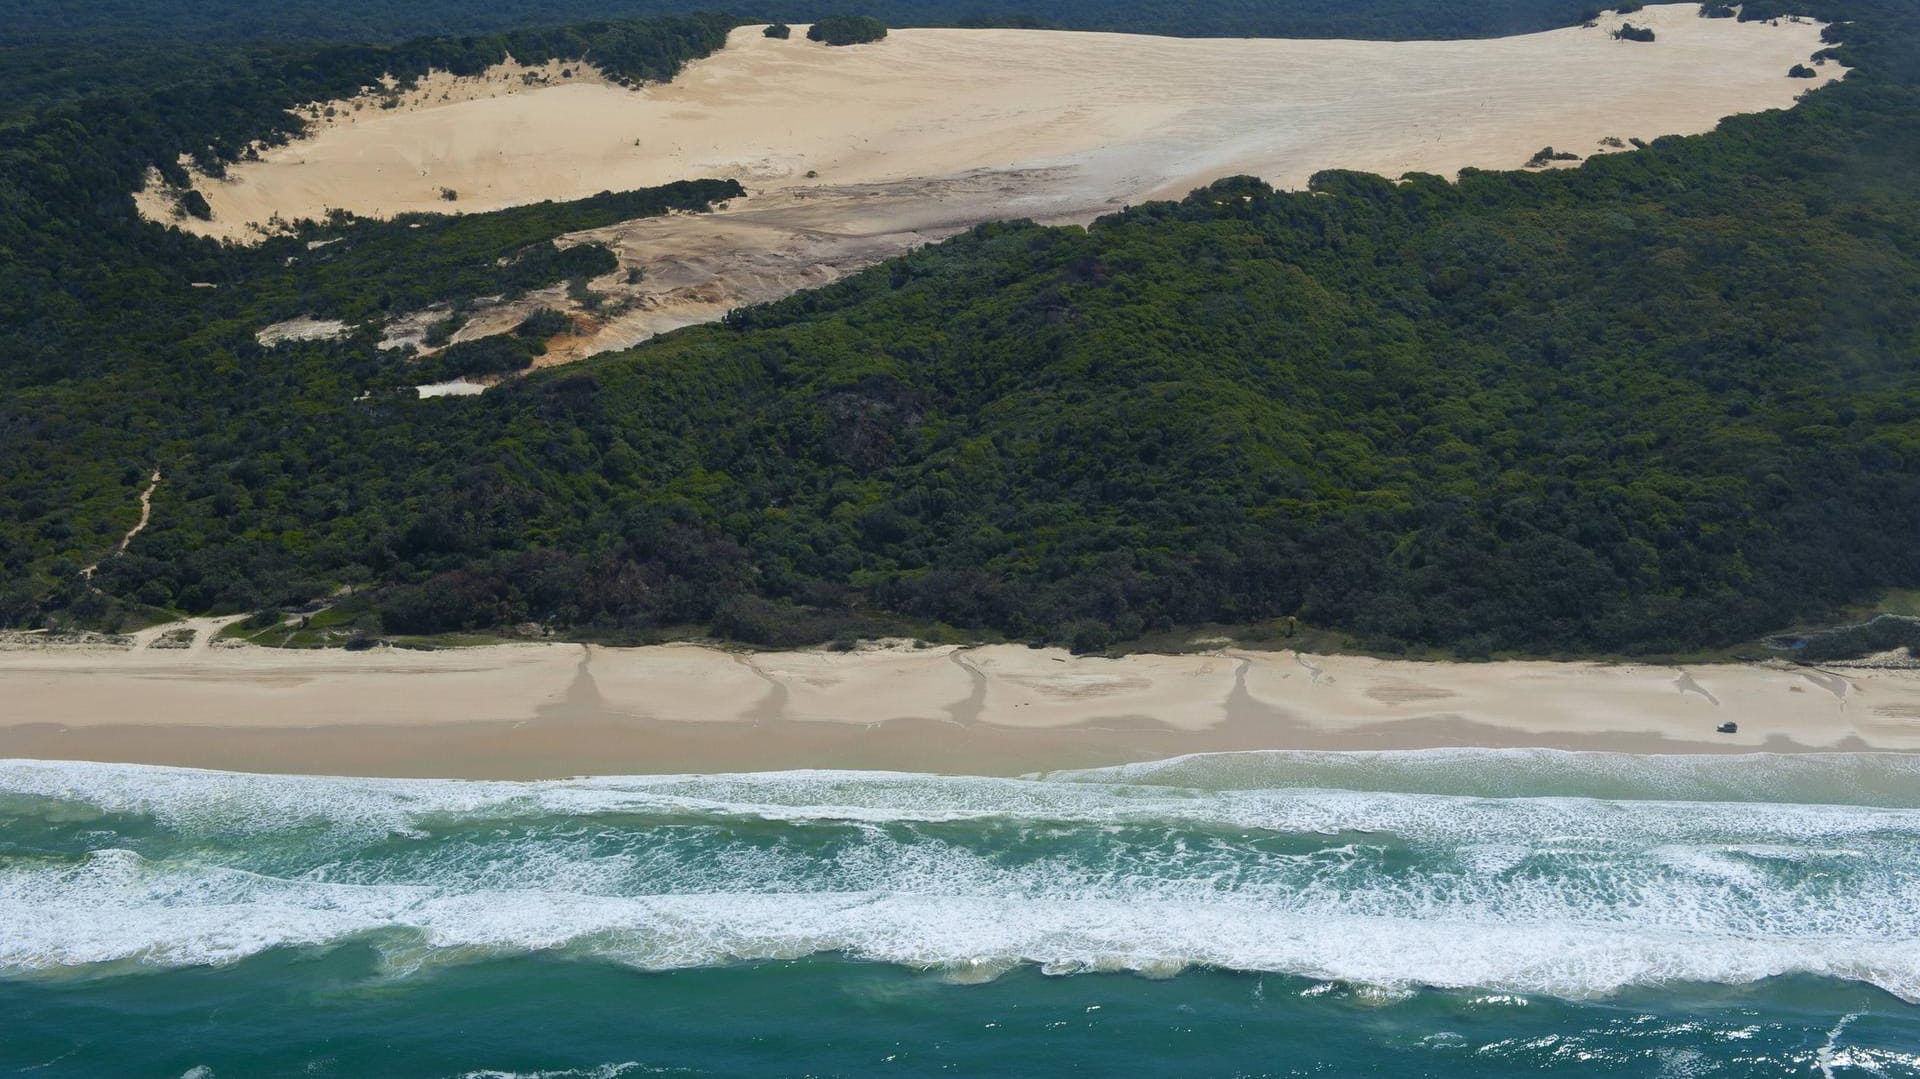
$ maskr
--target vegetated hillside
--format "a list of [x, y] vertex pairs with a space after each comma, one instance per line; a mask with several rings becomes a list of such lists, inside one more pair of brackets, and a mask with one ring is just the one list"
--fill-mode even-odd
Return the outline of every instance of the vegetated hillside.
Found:
[[183, 478], [194, 470], [178, 447], [195, 444], [219, 461], [237, 436], [338, 412], [367, 387], [403, 379], [406, 361], [375, 349], [373, 337], [316, 354], [265, 353], [251, 335], [266, 323], [335, 303], [354, 316], [411, 302], [416, 288], [456, 301], [477, 270], [489, 289], [550, 283], [526, 276], [537, 267], [561, 277], [581, 271], [578, 254], [549, 260], [529, 246], [572, 228], [606, 224], [605, 210], [629, 216], [700, 206], [739, 191], [733, 184], [593, 199], [553, 213], [534, 207], [447, 227], [363, 226], [355, 238], [397, 240], [347, 274], [327, 275], [325, 267], [354, 259], [358, 242], [308, 252], [301, 241], [283, 241], [254, 251], [229, 249], [139, 220], [130, 196], [153, 166], [179, 176], [182, 153], [216, 171], [256, 139], [283, 139], [299, 127], [286, 108], [351, 92], [389, 72], [404, 78], [438, 66], [478, 71], [510, 52], [530, 58], [590, 49], [629, 78], [667, 78], [685, 61], [721, 47], [732, 19], [697, 16], [382, 47], [338, 46], [288, 48], [277, 65], [235, 50], [227, 63], [181, 71], [179, 80], [159, 90], [118, 88], [0, 125], [0, 506], [0, 622], [16, 623], [124, 532], [129, 467], [164, 456]]
[[[1876, 1], [1816, 8], [1850, 20], [1841, 54], [1857, 72], [1798, 107], [1552, 173], [1471, 173], [1458, 184], [1326, 174], [1312, 193], [1278, 194], [1245, 179], [1105, 219], [1089, 231], [993, 225], [824, 289], [466, 400], [415, 401], [387, 391], [408, 369], [359, 337], [260, 349], [251, 333], [321, 279], [269, 272], [299, 245], [227, 251], [65, 202], [36, 235], [55, 272], [38, 285], [34, 321], [13, 323], [0, 414], [0, 620], [113, 620], [151, 605], [204, 611], [292, 603], [344, 583], [367, 584], [390, 633], [543, 621], [633, 636], [691, 626], [764, 643], [792, 643], [898, 619], [1096, 645], [1164, 625], [1299, 615], [1380, 645], [1443, 644], [1466, 651], [1670, 650], [1739, 638], [1920, 575], [1920, 193], [1920, 97], [1912, 12]], [[73, 574], [131, 523], [137, 491], [156, 462], [165, 473], [149, 528], [87, 588]], [[344, 251], [432, 263], [431, 249], [360, 226], [342, 229]], [[50, 168], [33, 143], [13, 143], [10, 160]]]
[[[174, 124], [195, 135], [217, 134], [239, 140], [270, 136], [284, 129], [285, 119], [275, 115], [284, 105], [349, 96], [387, 73], [406, 80], [434, 68], [474, 74], [510, 55], [525, 64], [588, 56], [609, 75], [638, 82], [670, 80], [685, 62], [710, 54], [725, 45], [727, 31], [745, 21], [732, 16], [695, 12], [639, 19], [614, 19], [564, 26], [521, 27], [460, 36], [338, 35], [321, 44], [269, 34], [262, 42], [207, 41], [157, 28], [151, 35], [131, 33], [126, 25], [97, 27], [98, 34], [31, 36], [0, 51], [13, 77], [0, 83], [0, 117], [31, 125], [81, 105], [93, 114], [105, 109], [161, 112], [156, 122]], [[205, 115], [172, 115], [190, 102], [208, 111]]]
[[149, 363], [179, 345], [179, 318], [187, 317], [200, 329], [227, 297], [196, 295], [188, 284], [256, 281], [266, 262], [139, 221], [130, 197], [153, 167], [175, 184], [187, 181], [183, 157], [216, 176], [260, 142], [276, 143], [297, 135], [304, 124], [286, 110], [295, 105], [351, 95], [387, 74], [405, 81], [435, 68], [475, 74], [511, 54], [527, 63], [590, 54], [614, 76], [638, 81], [670, 79], [684, 63], [721, 48], [735, 20], [719, 16], [689, 16], [455, 39], [423, 39], [392, 46], [329, 46], [288, 49], [273, 62], [236, 51], [233, 63], [162, 89], [118, 92], [42, 109], [16, 124], [0, 125], [0, 285], [0, 387], [59, 381]]

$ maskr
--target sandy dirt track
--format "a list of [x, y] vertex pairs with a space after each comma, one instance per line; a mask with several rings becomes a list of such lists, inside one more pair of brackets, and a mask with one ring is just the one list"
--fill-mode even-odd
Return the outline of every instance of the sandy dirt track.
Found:
[[[268, 219], [318, 218], [333, 207], [373, 216], [408, 211], [477, 211], [702, 177], [737, 177], [752, 194], [719, 214], [630, 223], [593, 234], [619, 251], [624, 267], [596, 285], [613, 294], [630, 266], [646, 271], [629, 309], [555, 357], [567, 359], [808, 287], [985, 220], [1028, 217], [1045, 222], [1082, 222], [1130, 203], [1179, 195], [1221, 176], [1245, 172], [1293, 188], [1326, 167], [1452, 175], [1462, 167], [1517, 168], [1545, 144], [1583, 155], [1602, 151], [1602, 140], [1704, 132], [1730, 114], [1790, 106], [1799, 94], [1842, 73], [1829, 62], [1812, 81], [1786, 75], [1822, 47], [1815, 22], [1748, 23], [1698, 17], [1695, 5], [1658, 5], [1626, 17], [1658, 33], [1652, 44], [1613, 39], [1619, 20], [1491, 41], [1414, 42], [1187, 39], [1050, 31], [902, 29], [877, 44], [839, 49], [737, 29], [723, 52], [693, 64], [671, 84], [624, 90], [579, 67], [563, 80], [546, 71], [531, 86], [520, 68], [485, 81], [438, 77], [395, 109], [342, 107], [310, 137], [233, 168], [227, 180], [200, 180], [215, 220], [181, 222], [201, 232], [246, 240]], [[164, 214], [166, 200], [153, 192], [139, 200], [147, 213]]]

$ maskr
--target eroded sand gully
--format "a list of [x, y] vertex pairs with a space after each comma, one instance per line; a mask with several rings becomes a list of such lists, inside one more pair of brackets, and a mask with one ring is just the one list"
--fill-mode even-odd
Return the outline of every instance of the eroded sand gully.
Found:
[[[394, 109], [343, 109], [313, 135], [201, 184], [215, 219], [184, 226], [245, 241], [270, 219], [320, 218], [331, 207], [373, 216], [408, 211], [477, 211], [702, 177], [737, 177], [751, 194], [720, 213], [629, 223], [590, 234], [618, 249], [624, 266], [595, 288], [632, 298], [629, 308], [554, 353], [566, 360], [811, 286], [986, 220], [1026, 217], [1049, 223], [1082, 222], [1126, 204], [1178, 195], [1221, 176], [1245, 172], [1291, 188], [1330, 166], [1399, 174], [1518, 167], [1544, 144], [1583, 155], [1603, 151], [1603, 140], [1705, 132], [1730, 114], [1782, 107], [1842, 72], [1825, 62], [1811, 81], [1786, 75], [1821, 48], [1818, 23], [1703, 19], [1692, 4], [1649, 7], [1626, 18], [1658, 33], [1653, 44], [1613, 39], [1620, 20], [1492, 41], [1412, 42], [1181, 39], [1051, 31], [903, 29], [876, 45], [840, 49], [738, 29], [723, 52], [692, 65], [673, 83], [629, 91], [584, 70], [531, 87], [519, 75], [469, 83], [441, 78]], [[164, 214], [164, 199], [146, 196], [142, 209]], [[639, 286], [624, 285], [629, 267], [644, 271]]]

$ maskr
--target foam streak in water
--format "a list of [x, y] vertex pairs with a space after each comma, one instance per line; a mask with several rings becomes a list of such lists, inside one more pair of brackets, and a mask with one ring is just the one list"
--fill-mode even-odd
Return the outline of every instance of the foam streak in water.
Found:
[[397, 971], [465, 957], [561, 949], [660, 970], [829, 952], [974, 976], [1029, 962], [1052, 972], [1124, 970], [1164, 974], [1195, 964], [1391, 987], [1435, 985], [1579, 997], [1668, 982], [1742, 983], [1794, 972], [1864, 982], [1920, 1000], [1920, 809], [1837, 804], [1908, 766], [1835, 755], [1821, 765], [1787, 764], [1805, 804], [1699, 798], [1753, 784], [1741, 771], [1783, 767], [1763, 756], [1702, 768], [1610, 755], [1449, 751], [1431, 755], [1232, 755], [1020, 780], [818, 771], [727, 776], [620, 777], [537, 783], [331, 779], [44, 762], [0, 762], [0, 968], [17, 972], [224, 963], [271, 949], [374, 939]]

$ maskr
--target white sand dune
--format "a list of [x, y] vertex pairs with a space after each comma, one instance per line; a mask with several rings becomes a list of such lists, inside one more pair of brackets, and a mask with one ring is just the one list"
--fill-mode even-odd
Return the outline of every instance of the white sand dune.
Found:
[[[560, 361], [810, 286], [986, 220], [1028, 217], [1045, 222], [1082, 222], [1127, 204], [1177, 195], [1224, 175], [1247, 173], [1293, 188], [1324, 168], [1453, 174], [1463, 167], [1517, 168], [1545, 144], [1581, 155], [1603, 151], [1603, 140], [1704, 132], [1730, 114], [1791, 106], [1797, 95], [1842, 73], [1829, 62], [1812, 81], [1786, 75], [1821, 48], [1818, 23], [1701, 19], [1694, 4], [1651, 6], [1626, 18], [1658, 33], [1652, 44], [1613, 39], [1619, 20], [1505, 39], [1435, 42], [1170, 38], [1056, 31], [904, 29], [873, 45], [839, 49], [737, 29], [722, 52], [691, 65], [673, 83], [626, 90], [575, 64], [569, 74], [510, 68], [473, 80], [437, 75], [390, 110], [344, 102], [310, 136], [200, 184], [215, 218], [182, 226], [243, 241], [272, 219], [320, 218], [332, 207], [372, 216], [411, 211], [472, 212], [703, 177], [739, 178], [751, 194], [719, 214], [628, 223], [592, 235], [620, 250], [624, 268], [596, 286], [632, 297], [629, 310], [555, 354]], [[139, 200], [145, 212], [166, 215], [169, 201], [155, 190]], [[622, 286], [629, 266], [646, 271], [642, 286]]]

